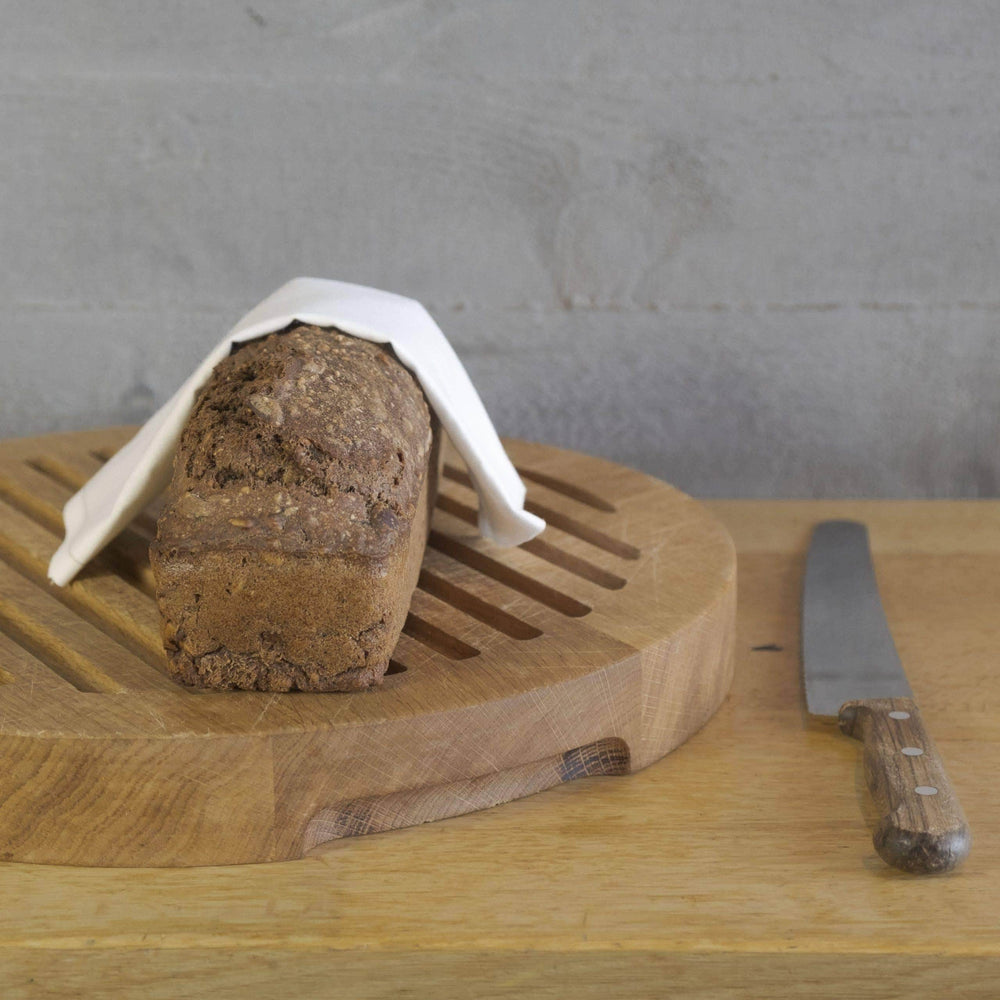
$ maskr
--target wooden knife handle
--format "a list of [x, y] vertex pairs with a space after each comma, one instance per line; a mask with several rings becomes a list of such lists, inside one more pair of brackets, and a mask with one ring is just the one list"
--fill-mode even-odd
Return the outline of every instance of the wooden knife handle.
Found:
[[943, 763], [923, 724], [915, 702], [909, 697], [848, 702], [841, 707], [839, 718], [841, 730], [863, 742], [866, 780], [881, 817], [873, 836], [875, 849], [887, 863], [908, 872], [925, 873], [946, 872], [956, 867], [968, 854], [972, 838], [963, 812], [944, 769]]

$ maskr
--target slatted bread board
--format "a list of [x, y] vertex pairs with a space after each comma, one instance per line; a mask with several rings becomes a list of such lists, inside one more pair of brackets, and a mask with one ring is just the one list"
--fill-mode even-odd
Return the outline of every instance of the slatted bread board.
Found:
[[123, 428], [2, 442], [0, 455], [0, 859], [95, 866], [184, 866], [293, 859], [331, 839], [405, 826], [484, 808], [581, 776], [625, 774], [655, 762], [702, 726], [724, 698], [731, 676], [735, 598], [735, 554], [725, 530], [697, 503], [659, 480], [609, 462], [537, 444], [505, 442], [528, 488], [529, 507], [549, 522], [542, 536], [516, 549], [501, 549], [477, 537], [476, 498], [460, 462], [449, 453], [417, 592], [383, 687], [349, 694], [206, 692], [183, 688], [167, 677], [146, 547], [155, 529], [155, 508], [144, 513], [66, 589], [48, 584], [45, 569], [62, 533], [61, 509], [66, 500], [134, 431]]

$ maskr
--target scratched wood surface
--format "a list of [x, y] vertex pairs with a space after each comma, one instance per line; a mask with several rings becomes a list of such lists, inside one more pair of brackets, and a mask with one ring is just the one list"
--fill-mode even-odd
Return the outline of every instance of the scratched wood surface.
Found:
[[447, 462], [420, 579], [386, 681], [380, 689], [346, 696], [192, 691], [167, 678], [147, 554], [155, 512], [146, 512], [66, 589], [47, 585], [44, 569], [59, 538], [61, 505], [130, 433], [121, 429], [24, 439], [0, 447], [0, 751], [9, 765], [0, 771], [0, 859], [83, 865], [142, 866], [248, 863], [294, 858], [334, 838], [382, 831], [484, 808], [590, 774], [622, 775], [639, 770], [671, 750], [703, 725], [725, 696], [731, 676], [735, 588], [735, 555], [725, 530], [700, 505], [659, 481], [614, 464], [538, 445], [510, 443], [529, 488], [528, 507], [549, 522], [544, 534], [516, 549], [503, 550], [478, 537], [474, 489], [454, 456]]
[[[0, 865], [0, 983], [5, 997], [91, 996], [327, 998], [334, 982], [338, 996], [369, 999], [412, 995], [448, 998], [608, 997], [896, 998], [902, 995], [994, 999], [1000, 991], [1000, 794], [1000, 684], [995, 667], [1000, 599], [1000, 502], [733, 502], [706, 505], [726, 525], [737, 546], [740, 582], [734, 682], [722, 707], [703, 729], [667, 758], [627, 778], [587, 778], [498, 808], [385, 834], [334, 841], [296, 862], [238, 867], [143, 870], [89, 869], [11, 863]], [[867, 521], [886, 610], [909, 679], [968, 815], [975, 842], [967, 864], [949, 876], [913, 877], [885, 866], [873, 850], [859, 743], [811, 720], [805, 710], [798, 663], [799, 593], [806, 549], [813, 524], [835, 516]]]

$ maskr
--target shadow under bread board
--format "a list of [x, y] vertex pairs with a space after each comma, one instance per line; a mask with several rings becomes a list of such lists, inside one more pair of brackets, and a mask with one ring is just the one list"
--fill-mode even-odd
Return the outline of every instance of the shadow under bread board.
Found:
[[129, 427], [6, 441], [0, 444], [0, 860], [91, 866], [189, 866], [291, 860], [332, 839], [402, 827], [489, 807], [580, 776], [627, 774], [656, 761], [696, 732], [722, 703], [732, 676], [736, 580], [734, 547], [725, 529], [696, 502], [661, 481], [611, 462], [519, 440], [505, 443], [528, 488], [528, 507], [549, 522], [543, 535], [515, 549], [502, 549], [477, 536], [474, 492], [457, 456], [449, 451], [417, 591], [385, 681], [379, 689], [347, 694], [212, 692], [182, 688], [167, 676], [147, 547], [155, 531], [155, 507], [145, 512], [65, 589], [47, 583], [47, 564], [62, 535], [62, 505], [133, 432]]

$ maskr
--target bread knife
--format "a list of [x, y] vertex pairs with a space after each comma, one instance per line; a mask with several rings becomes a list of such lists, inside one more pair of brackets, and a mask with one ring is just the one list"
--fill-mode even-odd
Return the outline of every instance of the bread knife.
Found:
[[850, 521], [826, 521], [815, 527], [807, 558], [803, 595], [802, 650], [807, 708], [811, 715], [837, 718], [842, 732], [862, 741], [865, 779], [880, 816], [873, 837], [875, 849], [888, 864], [912, 873], [949, 872], [968, 856], [970, 831], [939, 754], [924, 727], [901, 664], [881, 604], [865, 525]]

